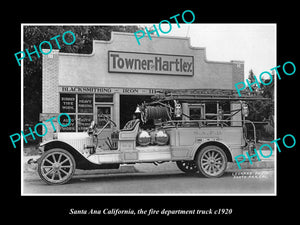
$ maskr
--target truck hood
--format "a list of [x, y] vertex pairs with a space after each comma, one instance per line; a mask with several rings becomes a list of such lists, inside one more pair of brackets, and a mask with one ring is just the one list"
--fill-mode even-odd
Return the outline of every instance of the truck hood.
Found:
[[86, 133], [88, 132], [77, 132], [79, 133], [73, 132], [58, 132], [57, 134], [58, 140], [62, 140], [60, 141], [67, 140], [74, 140], [90, 138], [90, 136]]
[[61, 132], [57, 133], [57, 139], [46, 141], [40, 144], [40, 148], [41, 147], [50, 142], [55, 141], [59, 141], [64, 142], [70, 145], [74, 148], [79, 151], [81, 151], [84, 149], [84, 145], [92, 145], [93, 143], [93, 138], [89, 136], [86, 132], [77, 133], [71, 132]]

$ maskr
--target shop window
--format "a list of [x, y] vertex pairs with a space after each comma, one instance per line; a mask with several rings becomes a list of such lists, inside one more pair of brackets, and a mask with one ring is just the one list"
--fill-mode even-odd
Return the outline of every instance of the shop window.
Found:
[[72, 94], [62, 93], [60, 95], [60, 112], [63, 113], [75, 113], [76, 111], [76, 94]]
[[190, 105], [189, 108], [189, 112], [190, 120], [200, 120], [204, 118], [204, 105]]
[[[217, 119], [217, 115], [218, 105], [216, 102], [209, 102], [205, 103], [205, 114], [204, 118], [207, 120], [215, 120]], [[208, 124], [213, 124], [213, 122], [208, 122]]]
[[223, 120], [228, 120], [226, 119], [230, 120], [231, 115], [230, 106], [230, 102], [228, 101], [224, 102], [221, 104], [220, 102], [219, 106], [219, 110], [220, 108], [223, 112]]
[[[93, 120], [94, 98], [94, 94], [76, 94], [64, 93], [60, 93], [60, 112], [63, 113], [68, 113], [71, 119], [71, 124], [66, 127], [62, 127], [60, 128], [60, 132], [82, 132], [86, 130], [90, 125], [91, 121]], [[67, 118], [66, 118], [61, 117], [68, 122]]]
[[[107, 117], [111, 119], [112, 117], [112, 107], [110, 106], [97, 106], [97, 124], [96, 122], [97, 128], [103, 128], [107, 121], [106, 122], [105, 117]], [[111, 124], [110, 124], [105, 128], [111, 128]]]
[[[60, 132], [76, 132], [76, 115], [70, 115], [69, 113], [70, 119], [71, 117], [71, 122], [68, 126], [64, 127], [60, 127]], [[60, 118], [60, 120], [61, 124], [65, 125], [69, 123], [69, 120], [67, 116], [66, 115], [62, 115]]]
[[[71, 123], [66, 127], [60, 127], [60, 132], [76, 132], [76, 114], [75, 116], [76, 110], [76, 94], [62, 93], [60, 95], [60, 112], [63, 113], [68, 113], [71, 119]], [[68, 117], [64, 115], [63, 115], [60, 117], [60, 121], [63, 125], [68, 124]]]
[[78, 132], [82, 132], [86, 131], [91, 124], [91, 123], [93, 120], [93, 115], [78, 115]]
[[217, 103], [206, 103], [205, 106], [205, 113], [208, 114], [212, 113], [215, 114], [217, 113]]
[[219, 107], [221, 107], [225, 114], [230, 114], [230, 102], [228, 101], [222, 103], [221, 104], [220, 102]]
[[[204, 104], [200, 104], [196, 105], [190, 104], [189, 107], [189, 115], [191, 120], [203, 120], [203, 119], [207, 120], [205, 124], [209, 126], [218, 126], [222, 123], [218, 122], [218, 120], [225, 120], [230, 117], [231, 113], [230, 112], [230, 103], [229, 101], [226, 101], [222, 102], [207, 102]], [[226, 123], [226, 126], [227, 125], [231, 124], [228, 122], [222, 122], [223, 124]]]
[[78, 113], [93, 113], [93, 94], [78, 94]]
[[[87, 130], [93, 120], [95, 120], [98, 128], [102, 128], [106, 124], [106, 120], [104, 120], [103, 116], [107, 116], [108, 118], [112, 118], [112, 112], [113, 94], [78, 94], [64, 93], [60, 93], [60, 113], [67, 113], [71, 118], [71, 124], [66, 127], [61, 127], [59, 132], [83, 132]], [[110, 124], [105, 128], [111, 128]], [[96, 113], [96, 117], [94, 117], [94, 113]], [[102, 103], [101, 105], [98, 103]]]
[[95, 102], [113, 102], [113, 95], [111, 94], [95, 94]]

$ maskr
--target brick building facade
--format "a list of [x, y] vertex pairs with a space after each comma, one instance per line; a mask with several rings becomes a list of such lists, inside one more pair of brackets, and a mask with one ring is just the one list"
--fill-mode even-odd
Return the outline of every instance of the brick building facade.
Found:
[[[42, 111], [40, 118], [41, 122], [61, 113], [68, 113], [73, 121], [66, 129], [59, 127], [57, 121], [53, 121], [58, 130], [62, 132], [83, 132], [93, 119], [100, 127], [102, 123], [99, 117], [100, 114], [105, 114], [113, 119], [119, 128], [129, 119], [138, 103], [149, 100], [151, 96], [158, 92], [166, 90], [185, 91], [207, 91], [221, 90], [231, 92], [235, 89], [234, 84], [244, 80], [244, 61], [221, 62], [207, 61], [205, 48], [194, 47], [190, 46], [189, 38], [167, 36], [161, 37], [152, 37], [152, 40], [146, 40], [139, 46], [133, 34], [113, 32], [110, 41], [93, 40], [93, 52], [89, 54], [60, 53], [57, 49], [47, 55], [43, 55]], [[221, 105], [217, 104], [205, 107], [185, 104], [183, 108], [187, 115], [195, 114], [205, 118], [217, 113]], [[44, 139], [53, 138], [49, 131]], [[231, 109], [237, 107], [229, 104], [226, 108]], [[48, 131], [53, 129], [49, 127]]]

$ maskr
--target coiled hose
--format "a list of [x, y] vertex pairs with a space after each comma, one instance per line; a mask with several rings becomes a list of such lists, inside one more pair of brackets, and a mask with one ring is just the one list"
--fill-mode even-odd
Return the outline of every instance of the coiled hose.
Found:
[[165, 120], [171, 119], [170, 112], [169, 113], [169, 108], [160, 106], [147, 106], [143, 112], [141, 118], [143, 122], [147, 122], [147, 120], [154, 119], [167, 119]]

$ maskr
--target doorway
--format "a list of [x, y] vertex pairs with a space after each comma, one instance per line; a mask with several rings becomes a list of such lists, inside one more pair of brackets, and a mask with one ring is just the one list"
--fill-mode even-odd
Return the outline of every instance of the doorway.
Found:
[[[104, 116], [110, 119], [114, 118], [113, 117], [112, 112], [112, 106], [110, 105], [105, 105], [101, 104], [103, 105], [96, 105], [96, 121], [97, 127], [98, 129], [102, 128], [106, 125], [107, 121], [105, 120]], [[111, 128], [111, 124], [108, 124], [106, 128]]]
[[120, 95], [120, 128], [123, 128], [126, 123], [130, 120], [132, 120], [134, 112], [135, 112], [137, 105], [139, 105], [145, 101], [146, 102], [151, 102], [151, 96], [147, 95]]

